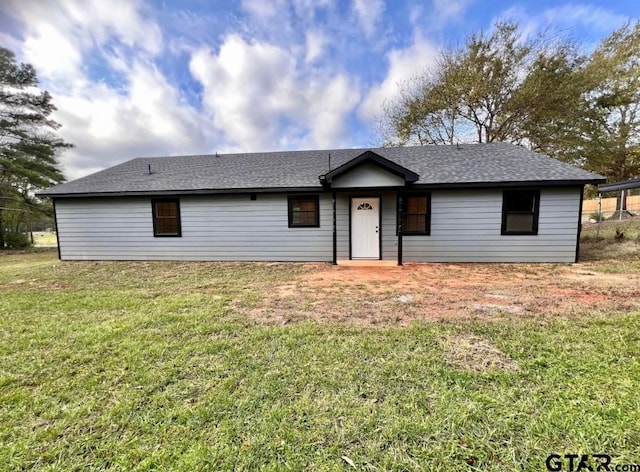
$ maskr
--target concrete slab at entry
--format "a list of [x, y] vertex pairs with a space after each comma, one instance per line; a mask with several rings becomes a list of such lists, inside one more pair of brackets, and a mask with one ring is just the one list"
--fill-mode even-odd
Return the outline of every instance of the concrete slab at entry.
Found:
[[392, 268], [397, 266], [398, 268], [397, 261], [393, 260], [338, 260], [337, 263], [339, 266], [350, 267], [388, 267]]

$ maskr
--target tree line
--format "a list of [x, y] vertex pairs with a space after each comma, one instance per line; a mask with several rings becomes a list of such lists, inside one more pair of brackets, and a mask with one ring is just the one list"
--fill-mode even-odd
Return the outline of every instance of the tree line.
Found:
[[610, 182], [640, 177], [640, 22], [625, 24], [600, 42], [590, 53], [583, 53], [579, 44], [547, 30], [534, 37], [525, 37], [519, 25], [509, 22], [497, 22], [490, 32], [475, 33], [468, 36], [461, 47], [442, 49], [431, 68], [420, 72], [411, 80], [400, 85], [397, 97], [385, 103], [381, 131], [385, 145], [425, 145], [499, 141], [515, 143], [606, 176]]

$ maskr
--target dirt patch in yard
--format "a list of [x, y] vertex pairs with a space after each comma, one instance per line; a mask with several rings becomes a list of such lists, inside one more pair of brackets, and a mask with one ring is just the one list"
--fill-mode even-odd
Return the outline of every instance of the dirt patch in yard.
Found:
[[571, 316], [595, 310], [640, 310], [640, 271], [605, 273], [606, 264], [599, 262], [571, 265], [545, 264], [408, 264], [403, 267], [343, 267], [324, 264], [306, 264], [301, 276], [274, 286], [266, 287], [261, 302], [249, 309], [249, 317], [259, 324], [283, 324], [307, 320], [375, 326], [380, 325], [404, 325], [415, 320], [435, 321], [460, 318], [501, 319], [506, 316]]
[[480, 372], [492, 369], [498, 369], [508, 371], [515, 371], [519, 370], [518, 364], [512, 359], [503, 353], [487, 340], [470, 334], [460, 334], [443, 339], [443, 346], [445, 361], [451, 366], [467, 370], [478, 371]]

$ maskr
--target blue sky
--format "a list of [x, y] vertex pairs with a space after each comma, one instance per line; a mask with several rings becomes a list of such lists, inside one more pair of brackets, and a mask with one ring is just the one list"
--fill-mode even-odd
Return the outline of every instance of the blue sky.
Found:
[[439, 48], [461, 44], [467, 34], [488, 29], [499, 19], [517, 21], [528, 36], [548, 27], [577, 39], [587, 51], [624, 22], [640, 18], [639, 0], [564, 2], [560, 1], [398, 0], [244, 0], [240, 1], [174, 0], [157, 1], [107, 0], [4, 0], [0, 6], [0, 43], [14, 51], [20, 60], [32, 63], [39, 73], [42, 87], [50, 91], [58, 108], [54, 118], [63, 125], [59, 134], [77, 146], [59, 157], [68, 179], [76, 178], [137, 156], [374, 146], [381, 143], [375, 129], [383, 103], [393, 97], [399, 84], [432, 65]]

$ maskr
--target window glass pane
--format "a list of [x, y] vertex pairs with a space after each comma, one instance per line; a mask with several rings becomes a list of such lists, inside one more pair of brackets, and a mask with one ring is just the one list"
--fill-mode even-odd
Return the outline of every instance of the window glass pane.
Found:
[[521, 214], [516, 213], [512, 214], [508, 214], [506, 217], [506, 232], [533, 232], [533, 227], [534, 216], [532, 213], [528, 214]]
[[535, 207], [535, 193], [528, 191], [513, 191], [505, 193], [505, 203], [507, 212], [533, 212]]
[[504, 207], [503, 226], [503, 233], [533, 233], [537, 232], [537, 218], [536, 209], [538, 205], [539, 191], [535, 190], [510, 190], [503, 193], [504, 197], [503, 202]]
[[416, 198], [414, 197], [408, 197], [407, 204], [407, 213], [410, 214], [416, 213], [417, 207], [416, 202]]
[[316, 216], [315, 211], [310, 213], [309, 213], [306, 215], [307, 219], [307, 224], [312, 225], [313, 225], [317, 224], [316, 220]]
[[403, 217], [403, 231], [409, 233], [426, 233], [428, 206], [428, 196], [410, 196], [406, 198], [405, 210]]
[[425, 232], [426, 228], [426, 215], [406, 215], [405, 220], [403, 228], [405, 232]]
[[314, 199], [296, 199], [291, 201], [291, 226], [318, 226], [317, 215], [317, 201]]
[[294, 211], [292, 220], [293, 224], [307, 225], [311, 225], [315, 224], [315, 212], [298, 212]]
[[177, 202], [156, 202], [156, 215], [160, 217], [177, 217]]
[[161, 218], [157, 220], [156, 226], [158, 234], [177, 234], [178, 230], [177, 219], [173, 218]]
[[407, 206], [407, 214], [426, 214], [427, 210], [427, 197], [408, 197]]
[[315, 211], [315, 202], [313, 201], [301, 201], [299, 206], [301, 211]]
[[155, 231], [154, 235], [158, 236], [169, 235], [180, 236], [179, 202], [175, 201], [153, 201]]

